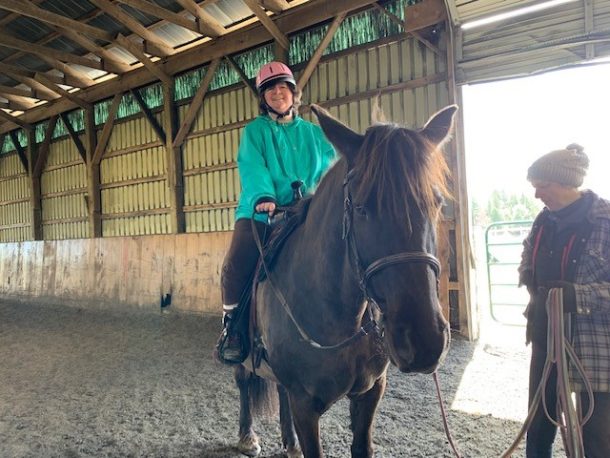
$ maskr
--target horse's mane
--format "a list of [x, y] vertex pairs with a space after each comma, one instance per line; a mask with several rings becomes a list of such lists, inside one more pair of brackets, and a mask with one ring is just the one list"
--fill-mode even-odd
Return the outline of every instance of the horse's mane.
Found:
[[425, 216], [435, 219], [438, 214], [439, 200], [448, 196], [447, 181], [448, 168], [440, 148], [418, 132], [393, 123], [376, 123], [368, 129], [354, 165], [356, 177], [353, 192], [356, 203], [369, 202], [382, 212], [399, 220], [406, 218], [408, 226], [411, 226], [409, 207], [415, 204]]

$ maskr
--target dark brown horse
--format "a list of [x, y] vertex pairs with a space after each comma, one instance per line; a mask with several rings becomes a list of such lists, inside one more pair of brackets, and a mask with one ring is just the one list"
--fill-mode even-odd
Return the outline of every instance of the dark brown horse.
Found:
[[300, 456], [299, 443], [305, 458], [323, 457], [319, 426], [320, 416], [340, 398], [349, 397], [352, 436], [352, 457], [372, 457], [372, 421], [386, 385], [386, 371], [390, 362], [404, 372], [430, 373], [436, 370], [448, 349], [450, 337], [448, 324], [441, 312], [438, 299], [439, 264], [436, 258], [436, 226], [445, 186], [447, 168], [440, 149], [450, 132], [457, 107], [451, 106], [435, 114], [421, 130], [412, 130], [392, 124], [375, 124], [362, 135], [351, 130], [318, 106], [312, 106], [326, 135], [341, 154], [341, 159], [329, 170], [309, 203], [307, 216], [288, 238], [267, 277], [256, 289], [255, 331], [263, 356], [261, 365], [253, 375], [251, 359], [235, 370], [241, 397], [239, 450], [252, 456], [259, 453], [258, 439], [252, 429], [251, 405], [258, 397], [259, 376], [278, 383], [283, 444], [289, 456]]

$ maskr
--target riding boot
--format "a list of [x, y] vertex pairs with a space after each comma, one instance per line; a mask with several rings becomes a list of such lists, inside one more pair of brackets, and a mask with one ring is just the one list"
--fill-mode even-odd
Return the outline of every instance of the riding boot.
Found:
[[244, 349], [241, 334], [235, 330], [235, 324], [233, 321], [237, 307], [236, 305], [232, 307], [224, 306], [222, 324], [223, 322], [223, 328], [217, 346], [219, 355], [221, 360], [226, 363], [239, 363], [243, 361], [244, 355]]

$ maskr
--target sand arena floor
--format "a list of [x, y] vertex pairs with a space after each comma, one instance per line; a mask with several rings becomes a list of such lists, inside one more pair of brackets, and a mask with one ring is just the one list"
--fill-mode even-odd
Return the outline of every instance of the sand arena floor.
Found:
[[[211, 355], [220, 324], [218, 316], [92, 310], [0, 300], [0, 457], [215, 457], [229, 458], [242, 456], [233, 447], [237, 439], [238, 415], [237, 390], [233, 383], [231, 370], [214, 362]], [[447, 360], [439, 373], [452, 432], [463, 457], [498, 457], [511, 443], [525, 418], [528, 353], [523, 342], [523, 329], [495, 327], [476, 343], [455, 337]], [[374, 437], [376, 457], [452, 457], [442, 426], [432, 376], [401, 374], [391, 367], [386, 394], [378, 412]], [[349, 457], [350, 436], [347, 401], [339, 401], [322, 419], [323, 446], [328, 457]], [[256, 420], [256, 429], [262, 440], [261, 457], [282, 457], [278, 422], [273, 418]], [[514, 456], [523, 456], [522, 448]]]

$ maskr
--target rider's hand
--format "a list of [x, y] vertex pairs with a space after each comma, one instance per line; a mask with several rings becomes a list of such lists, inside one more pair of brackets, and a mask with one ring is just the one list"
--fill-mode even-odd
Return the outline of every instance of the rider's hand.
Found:
[[262, 202], [258, 204], [257, 204], [255, 208], [256, 212], [261, 213], [267, 212], [271, 217], [276, 208], [276, 206], [275, 202], [272, 202], [268, 201], [266, 202]]

